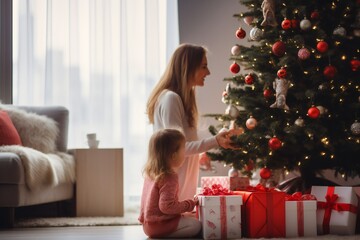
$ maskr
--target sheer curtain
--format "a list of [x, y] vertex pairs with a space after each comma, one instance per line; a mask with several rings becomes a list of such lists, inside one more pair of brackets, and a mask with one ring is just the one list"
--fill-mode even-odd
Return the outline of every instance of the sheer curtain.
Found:
[[86, 133], [96, 133], [100, 142], [100, 147], [120, 147], [124, 149], [125, 206], [129, 207], [138, 206], [142, 183], [141, 169], [146, 159], [148, 139], [152, 131], [145, 114], [146, 98], [163, 71], [170, 55], [179, 43], [177, 15], [177, 1], [157, 0], [67, 0], [14, 0], [13, 7], [13, 73], [14, 105], [63, 105], [70, 109], [69, 148], [87, 148]]

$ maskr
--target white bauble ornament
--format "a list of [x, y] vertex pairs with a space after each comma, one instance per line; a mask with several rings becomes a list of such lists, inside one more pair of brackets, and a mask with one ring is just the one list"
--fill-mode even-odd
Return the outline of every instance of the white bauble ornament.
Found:
[[324, 107], [319, 105], [320, 106], [316, 106], [316, 108], [318, 108], [320, 112], [320, 115], [322, 115], [326, 113], [327, 113], [328, 110]]
[[263, 34], [262, 30], [256, 27], [255, 27], [251, 29], [250, 32], [250, 39], [256, 41], [260, 40]]
[[240, 46], [238, 45], [234, 45], [231, 50], [231, 54], [235, 56], [238, 56], [240, 53]]
[[243, 17], [245, 18], [243, 19], [246, 24], [248, 25], [252, 24], [252, 23], [254, 19], [254, 17], [252, 16], [245, 16], [247, 17]]
[[236, 107], [231, 104], [230, 103], [225, 111], [225, 114], [229, 115], [233, 118], [237, 118], [239, 115], [239, 111]]
[[333, 32], [334, 35], [345, 36], [346, 36], [347, 33], [345, 28], [340, 26], [336, 28], [335, 28]]
[[360, 123], [356, 121], [351, 125], [351, 132], [355, 135], [360, 135]]
[[238, 177], [239, 175], [238, 169], [237, 171], [236, 169], [232, 167], [233, 168], [229, 169], [228, 174], [229, 177]]
[[255, 128], [255, 127], [257, 124], [257, 120], [251, 116], [248, 120], [247, 118], [246, 125], [246, 127], [251, 130], [251, 129]]
[[300, 116], [299, 118], [295, 120], [295, 125], [300, 126], [298, 127], [303, 127], [304, 125], [304, 121]]
[[300, 28], [305, 31], [309, 30], [311, 28], [311, 24], [310, 20], [309, 20], [305, 18], [306, 19], [301, 20], [300, 23]]

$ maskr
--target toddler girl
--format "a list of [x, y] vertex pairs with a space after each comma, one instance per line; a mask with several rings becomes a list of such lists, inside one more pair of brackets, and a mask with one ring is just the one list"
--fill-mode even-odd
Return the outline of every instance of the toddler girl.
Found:
[[178, 191], [179, 187], [178, 178], [176, 171], [183, 163], [185, 158], [185, 136], [179, 130], [173, 129], [162, 129], [154, 133], [150, 139], [148, 153], [148, 159], [143, 171], [145, 177], [141, 201], [141, 207], [139, 219], [143, 226], [144, 233], [151, 238], [183, 238], [197, 236], [201, 230], [201, 223], [194, 217], [180, 215], [183, 213], [192, 211], [198, 202], [197, 198], [178, 201]]

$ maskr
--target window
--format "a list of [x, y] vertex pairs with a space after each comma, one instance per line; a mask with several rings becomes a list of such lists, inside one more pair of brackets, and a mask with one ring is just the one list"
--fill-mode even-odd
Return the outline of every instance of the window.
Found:
[[137, 204], [141, 193], [142, 182], [141, 169], [146, 159], [148, 139], [152, 131], [145, 114], [145, 108], [148, 95], [164, 70], [169, 56], [178, 44], [177, 1], [156, 0], [152, 1], [130, 0], [87, 0], [53, 1], [31, 0], [27, 1], [13, 0], [13, 104], [18, 105], [63, 105], [70, 109], [69, 148], [87, 147], [86, 134], [96, 132], [100, 142], [99, 147], [123, 147], [124, 153], [125, 205], [130, 207], [132, 203]]

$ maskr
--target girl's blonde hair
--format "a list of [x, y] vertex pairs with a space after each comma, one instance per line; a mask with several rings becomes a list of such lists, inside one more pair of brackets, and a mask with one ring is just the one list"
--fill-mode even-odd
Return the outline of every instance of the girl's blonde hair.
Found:
[[147, 113], [150, 123], [154, 124], [154, 116], [155, 106], [159, 96], [163, 90], [167, 89], [173, 91], [179, 95], [182, 100], [188, 123], [190, 127], [196, 127], [198, 118], [198, 112], [195, 97], [195, 87], [192, 87], [189, 82], [195, 74], [195, 71], [201, 66], [202, 60], [207, 51], [204, 47], [188, 44], [182, 44], [175, 50], [163, 75], [151, 93], [147, 103]]
[[173, 154], [177, 152], [185, 141], [185, 137], [183, 133], [179, 130], [175, 129], [163, 129], [155, 132], [151, 137], [149, 142], [148, 151], [148, 159], [144, 167], [143, 174], [151, 179], [156, 181], [160, 180], [164, 176], [172, 172], [171, 165], [168, 163], [171, 161]]

